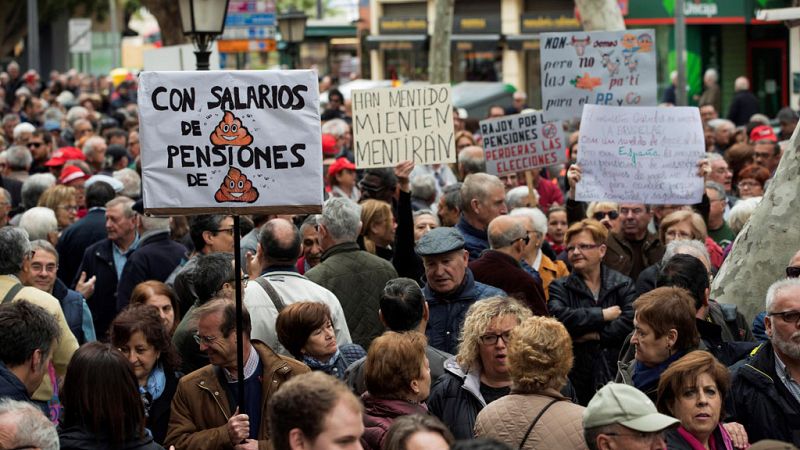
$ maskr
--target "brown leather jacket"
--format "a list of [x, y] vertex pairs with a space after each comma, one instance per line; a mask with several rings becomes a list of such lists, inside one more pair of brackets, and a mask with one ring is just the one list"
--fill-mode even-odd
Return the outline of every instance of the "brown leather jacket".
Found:
[[[214, 366], [208, 365], [185, 376], [180, 380], [178, 388], [172, 402], [172, 409], [165, 446], [175, 445], [176, 450], [203, 450], [230, 449], [234, 448], [229, 439], [227, 429], [227, 422], [231, 415], [225, 389], [221, 386]], [[261, 341], [251, 341], [257, 352], [263, 365], [262, 422], [259, 429], [259, 449], [266, 450], [270, 449], [267, 407], [268, 401], [281, 384], [293, 376], [310, 371], [308, 367], [296, 360], [278, 355]]]
[[607, 249], [603, 262], [609, 267], [636, 281], [642, 269], [661, 261], [665, 250], [664, 246], [660, 241], [657, 235], [651, 233], [647, 233], [641, 249], [643, 256], [643, 264], [639, 272], [633, 273], [633, 250], [627, 240], [623, 236], [610, 232], [606, 243]]

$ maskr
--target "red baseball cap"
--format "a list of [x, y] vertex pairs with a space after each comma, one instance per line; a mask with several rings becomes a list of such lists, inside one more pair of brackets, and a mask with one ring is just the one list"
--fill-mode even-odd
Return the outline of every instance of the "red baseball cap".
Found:
[[79, 167], [75, 166], [67, 166], [62, 170], [58, 180], [59, 184], [66, 184], [75, 180], [80, 179], [87, 179], [89, 176], [82, 171]]
[[43, 165], [50, 167], [60, 166], [64, 165], [67, 161], [76, 159], [79, 160], [85, 160], [85, 156], [81, 150], [75, 147], [63, 147], [56, 150], [48, 161]]
[[350, 162], [346, 157], [341, 157], [336, 159], [334, 163], [329, 166], [328, 173], [328, 177], [333, 177], [337, 174], [343, 170], [350, 170], [355, 171], [356, 167], [354, 163]]
[[329, 134], [322, 134], [322, 147], [324, 156], [334, 156], [337, 154], [336, 143], [336, 139], [333, 135]]
[[752, 129], [750, 136], [750, 141], [755, 142], [762, 140], [768, 140], [774, 142], [778, 141], [777, 137], [771, 127], [767, 125], [761, 125]]

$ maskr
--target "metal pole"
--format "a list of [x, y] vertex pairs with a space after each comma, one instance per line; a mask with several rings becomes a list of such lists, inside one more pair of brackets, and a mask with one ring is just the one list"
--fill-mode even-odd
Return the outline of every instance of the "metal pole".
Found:
[[317, 19], [322, 19], [323, 17], [323, 7], [322, 0], [317, 0], [316, 3], [316, 13]]
[[675, 0], [675, 45], [677, 73], [676, 90], [676, 96], [677, 106], [687, 106], [687, 89], [686, 66], [685, 56], [686, 50], [686, 29], [684, 11], [684, 0]]
[[112, 46], [112, 68], [120, 67], [120, 60], [119, 56], [120, 52], [120, 34], [118, 25], [117, 8], [117, 0], [109, 0], [110, 27], [112, 40], [111, 44]]
[[27, 26], [28, 30], [27, 41], [28, 53], [28, 68], [40, 72], [40, 50], [39, 37], [38, 14], [38, 7], [37, 0], [27, 0]]
[[241, 258], [240, 233], [240, 215], [233, 215], [234, 251], [235, 293], [236, 317], [237, 358], [237, 366], [238, 378], [237, 382], [238, 392], [238, 402], [240, 412], [245, 411], [244, 380], [244, 355], [242, 334], [243, 328], [242, 281]]
[[196, 58], [196, 70], [201, 71], [205, 71], [209, 70], [210, 60], [210, 49], [211, 36], [204, 34], [198, 34], [194, 36], [194, 38], [197, 49], [195, 52]]

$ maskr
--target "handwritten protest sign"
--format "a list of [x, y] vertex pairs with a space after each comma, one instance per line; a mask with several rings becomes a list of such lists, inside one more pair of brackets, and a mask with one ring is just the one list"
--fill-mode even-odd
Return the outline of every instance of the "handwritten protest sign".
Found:
[[401, 161], [412, 160], [418, 164], [450, 163], [456, 160], [452, 111], [452, 99], [450, 85], [429, 85], [427, 86], [354, 90], [351, 94], [353, 117], [353, 130], [356, 165], [359, 168], [382, 167], [392, 167]]
[[283, 71], [142, 72], [138, 94], [144, 208], [152, 214], [246, 213], [315, 213], [322, 209], [322, 156], [318, 106], [319, 102], [318, 85], [315, 73], [309, 70]]
[[503, 175], [560, 163], [566, 161], [565, 145], [561, 121], [545, 123], [542, 112], [520, 114], [484, 120], [479, 123], [484, 147], [487, 172], [496, 175]]
[[586, 105], [583, 112], [579, 142], [578, 163], [583, 171], [581, 180], [576, 187], [576, 199], [580, 201], [605, 200], [609, 201], [654, 204], [692, 204], [700, 202], [703, 192], [703, 178], [697, 175], [697, 162], [704, 157], [705, 142], [701, 119], [697, 107], [614, 107], [595, 105]]
[[597, 104], [619, 106], [657, 106], [656, 53], [654, 29], [638, 29], [611, 32], [544, 33], [540, 34], [541, 50], [541, 73], [542, 101], [548, 120], [562, 119], [571, 120], [581, 117], [581, 107], [586, 104]]

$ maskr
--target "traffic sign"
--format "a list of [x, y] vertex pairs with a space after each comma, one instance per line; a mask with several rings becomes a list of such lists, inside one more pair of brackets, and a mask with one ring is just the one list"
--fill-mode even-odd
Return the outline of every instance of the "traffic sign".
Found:
[[225, 23], [225, 27], [256, 26], [275, 26], [275, 13], [232, 13], [228, 12]]

